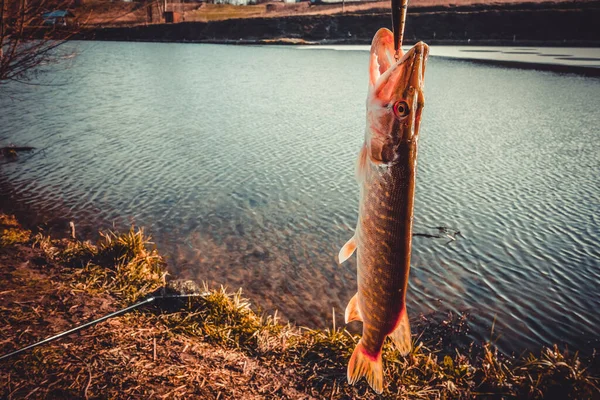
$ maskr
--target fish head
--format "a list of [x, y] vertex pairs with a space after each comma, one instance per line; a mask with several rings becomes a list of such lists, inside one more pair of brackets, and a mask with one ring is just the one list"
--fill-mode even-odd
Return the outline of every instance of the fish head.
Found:
[[386, 164], [393, 163], [402, 144], [417, 143], [422, 110], [424, 105], [423, 86], [425, 68], [429, 51], [428, 46], [422, 42], [417, 43], [408, 52], [395, 54], [393, 33], [387, 29], [383, 28], [378, 31], [373, 40], [370, 55], [369, 92], [367, 100], [367, 123], [365, 137], [365, 142], [370, 160], [377, 164]]

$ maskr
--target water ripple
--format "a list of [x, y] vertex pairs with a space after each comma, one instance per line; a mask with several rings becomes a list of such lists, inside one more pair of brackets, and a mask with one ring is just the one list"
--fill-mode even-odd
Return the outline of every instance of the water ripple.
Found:
[[[240, 287], [266, 310], [279, 309], [284, 316], [309, 326], [329, 326], [332, 306], [341, 311], [356, 290], [354, 259], [339, 267], [334, 258], [340, 246], [351, 236], [357, 219], [358, 189], [354, 177], [354, 164], [364, 131], [367, 61], [365, 52], [298, 51], [292, 48], [132, 43], [79, 43], [83, 50], [74, 68], [56, 73], [70, 76], [67, 86], [28, 88], [19, 93], [20, 100], [0, 99], [0, 139], [45, 149], [25, 161], [1, 165], [22, 202], [91, 227], [125, 227], [133, 222], [147, 227], [170, 263], [171, 275]], [[409, 299], [411, 315], [445, 309], [474, 314], [473, 338], [489, 340], [492, 324], [501, 349], [518, 351], [527, 346], [560, 342], [579, 349], [592, 342], [599, 322], [600, 296], [596, 286], [600, 278], [600, 192], [597, 182], [600, 160], [598, 97], [600, 80], [569, 75], [501, 68], [433, 58], [429, 61], [415, 209], [415, 231], [429, 232], [440, 226], [456, 227], [464, 235], [456, 241], [415, 237]]]

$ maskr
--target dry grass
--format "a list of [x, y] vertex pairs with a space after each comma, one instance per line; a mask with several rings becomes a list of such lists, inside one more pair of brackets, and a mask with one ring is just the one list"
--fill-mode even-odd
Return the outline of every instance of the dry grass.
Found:
[[[76, 337], [41, 347], [8, 363], [0, 363], [0, 398], [66, 398], [142, 397], [147, 398], [300, 398], [377, 398], [363, 380], [353, 388], [345, 382], [346, 365], [359, 337], [335, 326], [325, 330], [312, 330], [281, 323], [275, 315], [259, 315], [239, 291], [232, 293], [223, 288], [212, 289], [205, 286], [198, 289], [200, 295], [176, 305], [172, 302], [113, 319]], [[9, 287], [4, 293], [13, 292], [13, 300], [5, 301], [0, 310], [0, 354], [75, 324], [74, 320], [92, 317], [73, 313], [79, 307], [107, 302], [128, 304], [155, 291], [164, 281], [164, 263], [143, 232], [133, 228], [125, 234], [107, 233], [96, 243], [55, 240], [39, 235], [27, 243], [47, 258], [48, 263], [31, 272], [24, 290], [28, 296], [35, 292], [46, 300], [25, 306], [26, 301], [16, 299], [16, 291], [22, 284], [23, 272], [17, 268], [3, 278]], [[420, 339], [408, 357], [402, 357], [388, 344], [384, 347], [385, 383], [384, 398], [532, 398], [584, 399], [600, 397], [597, 379], [578, 355], [560, 351], [556, 346], [517, 359], [503, 356], [489, 343], [464, 349], [451, 348], [445, 338]], [[451, 334], [453, 327], [465, 323], [463, 319], [450, 317], [439, 328], [427, 327], [441, 335]], [[2, 221], [15, 221], [3, 215]]]
[[15, 217], [3, 214], [0, 214], [0, 247], [14, 245], [14, 244], [25, 243], [29, 241], [31, 234], [29, 230], [22, 229], [18, 223]]
[[143, 230], [132, 227], [127, 233], [117, 234], [113, 232], [100, 233], [101, 239], [95, 244], [87, 242], [65, 240], [55, 241], [40, 234], [35, 237], [34, 246], [38, 246], [46, 255], [50, 261], [64, 265], [72, 268], [72, 287], [75, 291], [86, 292], [91, 294], [108, 293], [119, 298], [124, 302], [133, 302], [165, 285], [164, 260], [158, 253], [155, 247], [150, 247], [151, 243], [150, 238], [144, 235]]
[[206, 4], [197, 10], [185, 12], [185, 21], [214, 21], [230, 19], [250, 18], [257, 17], [264, 17], [266, 12], [266, 5], [264, 4], [257, 5], [239, 6], [224, 4]]
[[[200, 337], [203, 341], [244, 351], [249, 355], [259, 358], [274, 371], [292, 369], [296, 377], [297, 388], [316, 397], [330, 395], [336, 398], [373, 398], [373, 394], [363, 381], [356, 388], [348, 386], [345, 381], [345, 371], [348, 360], [359, 338], [344, 329], [311, 330], [278, 323], [275, 317], [259, 317], [241, 296], [241, 292], [227, 293], [224, 289], [210, 290], [205, 287], [203, 296], [196, 301], [189, 302], [180, 312], [166, 314], [158, 313], [155, 317], [168, 327], [170, 331], [190, 337]], [[401, 357], [388, 343], [384, 349], [386, 387], [383, 395], [388, 398], [471, 398], [479, 396], [505, 398], [553, 398], [558, 393], [561, 399], [580, 399], [598, 397], [598, 380], [588, 372], [577, 355], [559, 351], [556, 345], [553, 349], [543, 348], [539, 357], [532, 354], [517, 360], [503, 356], [489, 343], [462, 353], [456, 349], [453, 354], [437, 357], [443, 349], [415, 343], [415, 348], [408, 357]]]

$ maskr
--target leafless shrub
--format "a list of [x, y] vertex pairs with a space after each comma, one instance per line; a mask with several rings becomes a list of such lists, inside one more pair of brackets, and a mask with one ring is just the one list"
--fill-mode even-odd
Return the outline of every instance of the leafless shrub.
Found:
[[81, 28], [79, 24], [75, 22], [73, 13], [69, 9], [74, 4], [74, 0], [0, 0], [0, 86], [11, 81], [30, 83], [48, 66], [73, 56], [73, 54], [62, 52], [58, 49]]

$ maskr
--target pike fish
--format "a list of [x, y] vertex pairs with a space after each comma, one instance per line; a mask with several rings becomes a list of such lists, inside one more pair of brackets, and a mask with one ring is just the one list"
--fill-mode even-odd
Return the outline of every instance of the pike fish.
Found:
[[340, 249], [339, 262], [345, 262], [356, 250], [358, 291], [350, 301], [345, 312], [346, 323], [357, 320], [363, 321], [362, 336], [349, 361], [347, 373], [348, 383], [353, 384], [363, 377], [376, 392], [381, 393], [383, 388], [382, 347], [387, 336], [391, 338], [395, 346], [403, 356], [411, 351], [411, 335], [405, 302], [409, 276], [418, 138], [422, 110], [424, 105], [423, 84], [426, 63], [429, 51], [428, 46], [421, 41], [404, 54], [400, 53], [396, 56], [393, 33], [383, 27], [376, 34], [371, 44], [365, 140], [358, 157], [356, 174], [360, 189], [359, 217], [354, 236]]

